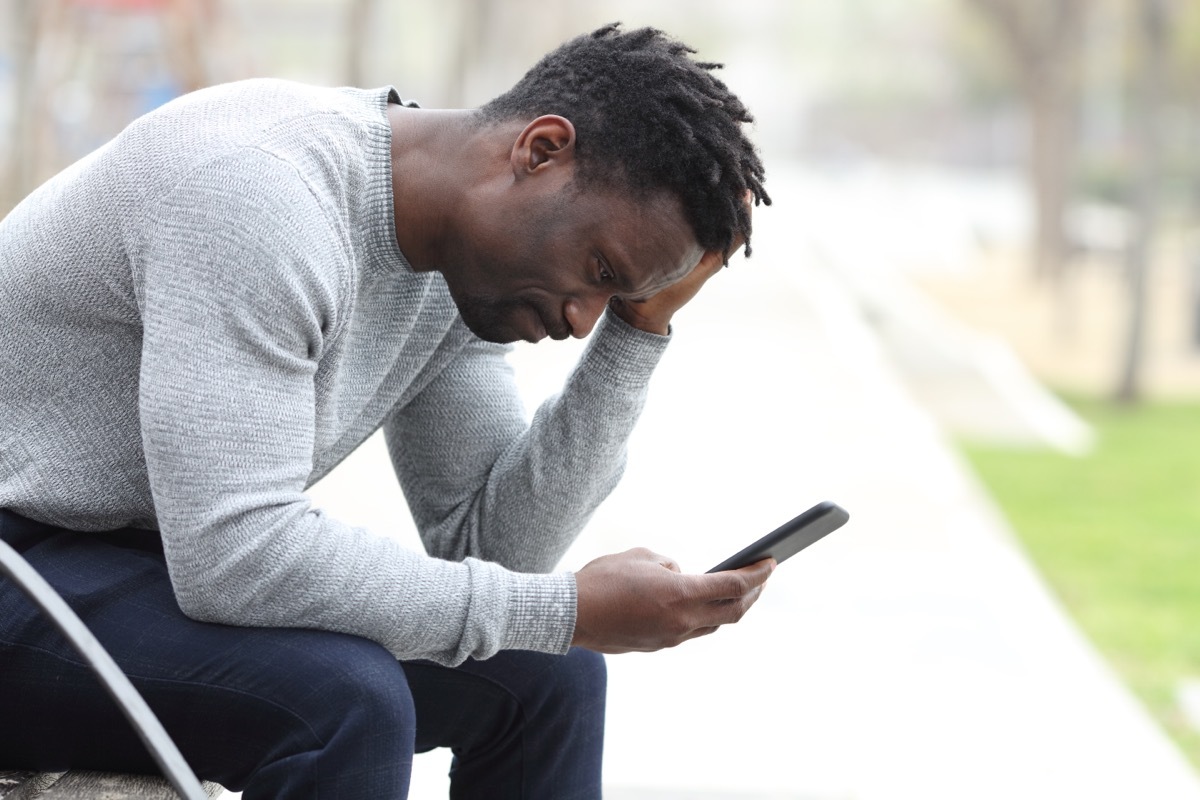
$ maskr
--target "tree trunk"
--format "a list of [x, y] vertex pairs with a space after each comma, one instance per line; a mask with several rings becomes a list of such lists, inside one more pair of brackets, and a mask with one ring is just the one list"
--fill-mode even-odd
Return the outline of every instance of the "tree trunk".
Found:
[[1028, 90], [1031, 119], [1029, 165], [1034, 193], [1034, 272], [1039, 278], [1060, 279], [1065, 270], [1070, 248], [1066, 228], [1066, 218], [1076, 154], [1077, 113], [1080, 97], [1077, 77], [1073, 68], [1065, 64], [1028, 77]]
[[14, 206], [33, 188], [34, 172], [34, 160], [31, 151], [35, 122], [34, 115], [34, 68], [37, 28], [37, 13], [35, 0], [17, 0], [9, 12], [14, 39], [14, 66], [15, 106], [8, 157], [7, 184], [8, 190], [2, 199], [6, 209]]
[[1088, 9], [1088, 0], [973, 0], [975, 6], [989, 20], [1008, 52], [1013, 71], [1024, 94], [1030, 117], [1029, 175], [1034, 211], [1032, 245], [1033, 274], [1040, 278], [1062, 279], [1069, 252], [1065, 223], [1075, 159], [1083, 45], [1084, 19]]
[[1073, 288], [1072, 257], [1072, 242], [1068, 233], [1068, 213], [1078, 146], [1078, 112], [1081, 96], [1078, 72], [1079, 57], [1075, 55], [1036, 73], [1027, 75], [1026, 92], [1031, 115], [1029, 170], [1034, 202], [1032, 249], [1033, 271], [1035, 278], [1050, 283], [1054, 298], [1054, 333], [1060, 340], [1069, 341], [1078, 329], [1078, 308]]
[[1130, 147], [1134, 180], [1133, 203], [1134, 226], [1126, 263], [1128, 283], [1128, 317], [1124, 351], [1115, 398], [1121, 404], [1133, 404], [1141, 398], [1148, 280], [1153, 256], [1158, 213], [1159, 165], [1157, 125], [1159, 121], [1162, 93], [1166, 72], [1166, 56], [1169, 8], [1166, 0], [1138, 0], [1138, 13], [1140, 37], [1130, 108]]
[[486, 32], [490, 30], [495, 11], [491, 0], [459, 0], [460, 19], [458, 27], [458, 38], [455, 44], [453, 61], [447, 75], [446, 98], [451, 107], [468, 107], [473, 97], [472, 84], [486, 46]]
[[373, 0], [351, 0], [347, 13], [345, 79], [346, 85], [358, 87], [363, 85], [365, 78], [365, 69], [368, 21], [374, 4]]

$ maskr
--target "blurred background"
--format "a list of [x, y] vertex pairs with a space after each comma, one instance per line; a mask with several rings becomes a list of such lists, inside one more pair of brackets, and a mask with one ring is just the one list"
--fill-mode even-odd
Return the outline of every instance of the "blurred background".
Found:
[[[894, 425], [924, 426], [966, 476], [1056, 603], [1193, 769], [1200, 758], [1200, 1], [1177, 0], [441, 0], [5, 0], [0, 11], [1, 215], [53, 173], [108, 140], [132, 119], [187, 91], [230, 80], [267, 75], [327, 85], [396, 86], [402, 96], [431, 107], [476, 106], [511, 85], [538, 57], [565, 39], [611, 21], [661, 27], [726, 67], [722, 77], [752, 108], [775, 207], [758, 209], [763, 241], [738, 273], [778, 274], [805, 298], [782, 310], [747, 298], [747, 320], [768, 313], [820, 318], [830, 342], [865, 336], [889, 383], [868, 405], [828, 404], [863, 413], [843, 426], [840, 444], [797, 422], [814, 459], [830, 456], [850, 439], [868, 461], [892, 440], [863, 417], [888, 417], [900, 401], [918, 410]], [[836, 360], [830, 348], [783, 367], [782, 392], [832, 380], [820, 370], [861, 370], [864, 349]], [[552, 390], [577, 351], [566, 346], [547, 365], [520, 347], [513, 360], [528, 365], [530, 403]], [[923, 796], [920, 791], [872, 791], [830, 778], [809, 796]], [[695, 313], [716, 342], [729, 339], [739, 317]], [[834, 458], [832, 467], [863, 506], [881, 503], [855, 487], [852, 468]], [[320, 498], [334, 505], [352, 489], [333, 483]], [[655, 780], [635, 775], [624, 798]], [[376, 521], [353, 501], [344, 513]], [[800, 398], [781, 414], [809, 414]], [[763, 484], [748, 480], [732, 489], [748, 493]]]

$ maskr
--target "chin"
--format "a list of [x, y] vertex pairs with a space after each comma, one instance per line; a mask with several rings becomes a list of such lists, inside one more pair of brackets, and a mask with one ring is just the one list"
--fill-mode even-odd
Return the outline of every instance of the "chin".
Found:
[[511, 344], [524, 339], [520, 336], [509, 332], [494, 331], [489, 329], [479, 330], [468, 325], [468, 327], [476, 337], [487, 342], [499, 344]]
[[495, 304], [486, 299], [472, 295], [460, 296], [452, 289], [451, 296], [466, 327], [477, 337], [485, 341], [502, 344], [510, 343], [520, 338], [511, 330], [511, 326], [505, 325], [497, 311]]
[[481, 320], [469, 313], [465, 313], [460, 309], [459, 314], [467, 328], [478, 338], [484, 341], [500, 344], [506, 344], [514, 342], [521, 338], [505, 326], [492, 324], [490, 320]]
[[465, 309], [460, 305], [459, 314], [467, 328], [478, 338], [485, 341], [498, 344], [509, 344], [525, 338], [503, 319], [499, 319], [496, 315], [487, 313], [482, 314], [476, 313], [481, 307], [469, 305]]
[[[455, 298], [459, 313], [467, 327], [476, 336], [485, 341], [501, 344], [508, 344], [520, 341], [537, 342], [542, 336], [541, 314], [537, 309], [518, 300], [510, 299], [495, 300], [470, 295], [461, 299]], [[530, 332], [520, 324], [527, 319], [530, 313], [538, 318], [537, 332], [532, 335], [538, 338], [531, 338]]]

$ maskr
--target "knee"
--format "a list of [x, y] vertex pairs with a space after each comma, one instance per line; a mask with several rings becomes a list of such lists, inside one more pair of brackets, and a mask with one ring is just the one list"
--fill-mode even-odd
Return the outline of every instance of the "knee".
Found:
[[415, 713], [412, 699], [402, 668], [393, 655], [380, 645], [366, 640], [349, 637], [350, 641], [342, 646], [333, 662], [335, 666], [325, 681], [325, 691], [317, 693], [324, 695], [326, 704], [339, 713], [350, 711], [367, 715], [375, 719], [376, 724], [388, 727], [415, 727]]
[[565, 674], [565, 682], [582, 693], [604, 695], [607, 684], [607, 668], [603, 654], [581, 648], [571, 648], [563, 658], [562, 667]]
[[570, 751], [580, 758], [589, 753], [594, 754], [597, 764], [604, 736], [606, 709], [607, 672], [604, 656], [589, 650], [574, 648], [561, 658], [553, 671], [554, 680], [548, 681], [555, 689], [546, 696], [541, 715], [530, 719], [531, 727], [541, 728], [559, 742], [565, 751]]
[[322, 740], [371, 738], [377, 741], [384, 740], [401, 749], [414, 738], [416, 725], [414, 704], [403, 671], [394, 657], [382, 646], [364, 639], [340, 634], [320, 634], [312, 640], [307, 657], [296, 658], [291, 667], [292, 679], [307, 685], [303, 700], [290, 708], [296, 716]]
[[[235, 630], [237, 646], [224, 649], [217, 676], [209, 676], [203, 686], [194, 681], [159, 689], [162, 698], [175, 697], [174, 719], [182, 734], [178, 742], [196, 771], [250, 797], [275, 797], [287, 794], [279, 787], [350, 780], [364, 771], [352, 765], [370, 767], [382, 782], [399, 785], [411, 760], [417, 720], [410, 691], [398, 662], [381, 646], [357, 637], [319, 631], [263, 628]], [[351, 796], [350, 792], [329, 791], [328, 796]], [[187, 691], [187, 697], [173, 695], [175, 691]]]
[[593, 651], [572, 647], [564, 656], [524, 651], [507, 651], [488, 661], [468, 663], [464, 669], [485, 679], [481, 685], [494, 688], [497, 697], [512, 702], [526, 720], [548, 714], [552, 716], [583, 716], [598, 713], [602, 716], [605, 705], [607, 686], [607, 672], [604, 656]]
[[566, 655], [562, 656], [555, 670], [555, 684], [558, 690], [559, 701], [578, 707], [604, 708], [607, 686], [607, 670], [603, 655], [593, 651], [580, 648], [571, 648]]

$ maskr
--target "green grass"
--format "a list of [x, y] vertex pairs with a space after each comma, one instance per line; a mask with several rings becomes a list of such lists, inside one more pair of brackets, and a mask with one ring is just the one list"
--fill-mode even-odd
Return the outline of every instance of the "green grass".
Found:
[[1183, 677], [1200, 677], [1200, 402], [1147, 405], [1126, 410], [1101, 401], [1074, 399], [1069, 403], [1096, 428], [1097, 446], [1091, 454], [1080, 459], [1043, 451], [1018, 451], [964, 443], [964, 451], [1004, 511], [1034, 562], [1077, 622], [1195, 764], [1200, 768], [1200, 734], [1187, 726], [1176, 705], [1176, 688]]

